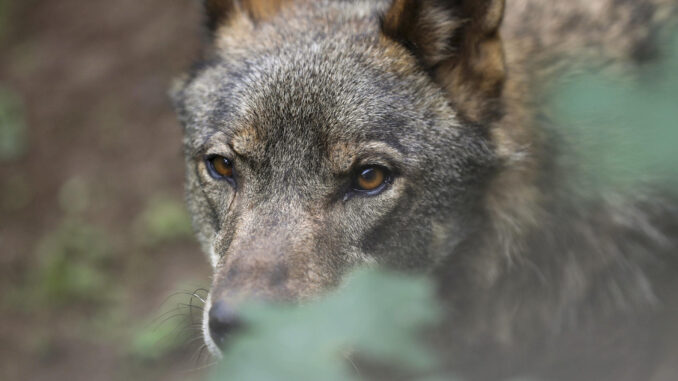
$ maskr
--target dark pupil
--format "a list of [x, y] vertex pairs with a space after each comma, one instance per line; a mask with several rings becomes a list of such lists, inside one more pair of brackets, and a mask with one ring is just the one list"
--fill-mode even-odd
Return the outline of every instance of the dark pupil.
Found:
[[212, 167], [216, 173], [220, 176], [226, 177], [230, 177], [231, 173], [231, 162], [227, 158], [223, 157], [216, 157], [211, 159], [211, 163]]
[[373, 182], [377, 178], [378, 174], [376, 170], [373, 168], [369, 168], [364, 170], [361, 174], [362, 179], [369, 183]]

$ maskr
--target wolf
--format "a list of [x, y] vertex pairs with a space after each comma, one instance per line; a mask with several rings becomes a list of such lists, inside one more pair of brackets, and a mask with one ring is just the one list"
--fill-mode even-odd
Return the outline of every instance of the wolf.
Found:
[[187, 200], [198, 238], [215, 271], [203, 323], [205, 343], [216, 356], [239, 326], [238, 304], [249, 299], [296, 302], [313, 299], [338, 286], [345, 274], [359, 265], [377, 265], [407, 272], [431, 274], [446, 317], [431, 341], [445, 357], [447, 367], [467, 380], [496, 380], [523, 376], [543, 380], [678, 380], [678, 299], [674, 295], [678, 281], [678, 207], [669, 190], [659, 188], [599, 195], [584, 191], [570, 178], [562, 157], [568, 148], [540, 111], [539, 94], [545, 83], [576, 55], [633, 66], [656, 57], [655, 29], [676, 13], [671, 0], [511, 0], [345, 0], [204, 0], [209, 45], [198, 62], [171, 90], [184, 135]]

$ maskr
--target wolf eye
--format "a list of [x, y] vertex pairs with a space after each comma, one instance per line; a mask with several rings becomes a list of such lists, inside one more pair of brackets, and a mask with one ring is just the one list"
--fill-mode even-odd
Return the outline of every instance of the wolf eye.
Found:
[[365, 192], [373, 194], [382, 190], [390, 179], [390, 175], [387, 169], [377, 166], [370, 166], [360, 168], [354, 180], [353, 189], [359, 192]]
[[206, 165], [210, 176], [217, 180], [222, 180], [229, 179], [233, 177], [233, 166], [232, 162], [228, 159], [222, 156], [218, 156], [214, 155], [216, 156], [211, 156], [206, 159]]

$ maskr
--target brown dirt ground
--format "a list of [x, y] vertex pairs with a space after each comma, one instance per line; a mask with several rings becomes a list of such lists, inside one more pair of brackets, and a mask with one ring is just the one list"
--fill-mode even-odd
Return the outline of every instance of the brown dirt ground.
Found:
[[[28, 128], [28, 152], [16, 161], [0, 162], [0, 182], [19, 176], [27, 181], [30, 202], [15, 210], [0, 210], [0, 295], [25, 288], [36, 265], [36, 243], [58, 225], [66, 213], [60, 205], [59, 193], [69, 178], [83, 179], [93, 189], [90, 205], [81, 215], [87, 223], [101, 227], [115, 242], [115, 259], [110, 270], [117, 285], [122, 284], [123, 296], [115, 300], [127, 314], [120, 319], [126, 322], [144, 321], [157, 312], [165, 298], [188, 281], [202, 286], [208, 282], [207, 264], [194, 241], [186, 238], [165, 245], [139, 250], [130, 236], [130, 224], [154, 195], [163, 194], [177, 200], [182, 198], [183, 164], [180, 149], [180, 128], [171, 110], [166, 94], [172, 78], [188, 67], [200, 44], [200, 2], [193, 0], [89, 0], [14, 0], [7, 32], [0, 42], [0, 85], [11, 89], [23, 100]], [[126, 353], [123, 339], [94, 336], [82, 326], [101, 316], [102, 306], [72, 302], [64, 305], [27, 310], [9, 305], [0, 308], [0, 380], [183, 380], [200, 378], [201, 371], [190, 371], [201, 363], [195, 360], [195, 346], [188, 345], [155, 360], [141, 364], [132, 361]]]

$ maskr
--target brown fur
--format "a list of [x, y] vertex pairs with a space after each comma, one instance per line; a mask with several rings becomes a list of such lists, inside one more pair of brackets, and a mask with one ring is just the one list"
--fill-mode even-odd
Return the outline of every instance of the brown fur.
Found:
[[287, 0], [244, 0], [239, 2], [215, 0], [205, 0], [205, 6], [208, 17], [208, 28], [213, 31], [223, 26], [228, 25], [229, 20], [235, 18], [244, 13], [252, 20], [258, 22], [262, 22], [276, 15]]
[[498, 103], [494, 102], [500, 95], [505, 77], [504, 56], [499, 31], [503, 16], [504, 0], [478, 1], [471, 0], [459, 2], [455, 9], [447, 9], [434, 1], [402, 0], [395, 2], [384, 17], [383, 26], [384, 33], [397, 41], [403, 42], [413, 50], [427, 69], [432, 71], [438, 82], [447, 90], [454, 105], [469, 119], [477, 122], [497, 114]]

